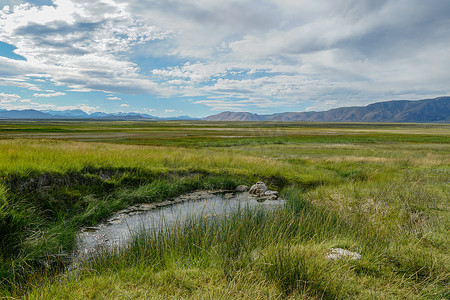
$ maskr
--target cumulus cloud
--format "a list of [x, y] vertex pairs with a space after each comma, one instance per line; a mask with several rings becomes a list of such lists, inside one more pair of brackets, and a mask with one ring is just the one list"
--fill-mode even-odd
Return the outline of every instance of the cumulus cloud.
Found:
[[[124, 0], [54, 0], [52, 5], [35, 6], [21, 1], [8, 0], [0, 12], [0, 40], [15, 46], [17, 54], [26, 57], [26, 62], [0, 57], [0, 84], [26, 88], [39, 91], [41, 79], [30, 74], [46, 75], [45, 79], [70, 91], [86, 92], [95, 91], [118, 94], [149, 94], [164, 97], [176, 96], [181, 98], [200, 97], [191, 103], [207, 106], [214, 110], [283, 107], [302, 107], [317, 110], [346, 105], [356, 105], [397, 98], [414, 99], [449, 94], [450, 68], [450, 13], [447, 0], [420, 1], [416, 0], [319, 0], [315, 1], [299, 0], [232, 0], [228, 1], [206, 0], [156, 0], [152, 1]], [[121, 100], [112, 94], [107, 100]]]
[[131, 105], [127, 104], [120, 104], [121, 107], [128, 107]]
[[5, 65], [0, 72], [0, 79], [22, 76], [36, 72], [48, 74], [54, 83], [67, 86], [73, 90], [82, 91], [98, 90], [97, 91], [128, 93], [151, 93], [158, 94], [158, 86], [148, 78], [143, 78], [139, 73], [139, 67], [134, 63], [128, 60], [124, 54], [130, 51], [133, 46], [163, 37], [164, 33], [155, 27], [141, 22], [126, 11], [126, 5], [118, 4], [113, 1], [89, 1], [54, 0], [52, 5], [36, 6], [29, 4], [22, 4], [12, 7], [4, 7], [0, 12], [0, 40], [4, 41], [17, 47], [16, 52], [28, 60], [19, 63], [1, 58], [0, 63]]
[[19, 95], [15, 94], [0, 93], [0, 104], [4, 104], [9, 103], [16, 102], [22, 98]]

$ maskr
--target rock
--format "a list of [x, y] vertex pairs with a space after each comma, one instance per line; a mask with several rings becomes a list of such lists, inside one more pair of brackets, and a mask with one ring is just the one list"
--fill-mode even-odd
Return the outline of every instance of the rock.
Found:
[[348, 250], [340, 248], [331, 248], [330, 251], [326, 256], [327, 259], [332, 260], [347, 259], [354, 260], [358, 260], [362, 259], [362, 255], [356, 252], [352, 252]]
[[268, 189], [266, 185], [263, 182], [259, 181], [250, 188], [249, 193], [253, 195], [262, 196], [264, 196], [266, 191], [268, 191]]
[[250, 188], [249, 193], [258, 197], [260, 198], [258, 199], [262, 201], [269, 200], [277, 200], [278, 198], [278, 192], [269, 190], [265, 184], [263, 182], [259, 181]]
[[249, 187], [245, 185], [240, 185], [236, 187], [235, 190], [237, 192], [245, 192], [249, 191]]

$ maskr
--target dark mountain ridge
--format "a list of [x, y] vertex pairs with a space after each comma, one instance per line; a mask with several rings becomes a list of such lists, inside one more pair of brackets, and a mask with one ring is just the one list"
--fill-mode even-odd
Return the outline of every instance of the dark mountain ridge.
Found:
[[383, 102], [379, 102], [360, 107], [347, 107], [337, 108], [326, 111], [314, 112], [293, 112], [277, 113], [269, 115], [262, 115], [252, 114], [245, 112], [225, 112], [210, 116], [202, 119], [208, 121], [303, 121], [326, 122], [390, 122], [431, 123], [435, 122], [444, 123], [450, 123], [450, 97], [437, 97], [439, 98], [410, 101], [411, 100], [398, 100]]
[[256, 114], [245, 112], [231, 112], [227, 111], [229, 112], [222, 112], [222, 113], [206, 117], [202, 120], [209, 121], [261, 121], [268, 120], [264, 117], [266, 116], [261, 116]]

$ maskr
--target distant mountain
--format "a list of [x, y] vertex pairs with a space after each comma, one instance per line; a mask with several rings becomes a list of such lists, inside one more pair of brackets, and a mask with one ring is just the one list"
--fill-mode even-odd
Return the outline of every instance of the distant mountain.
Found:
[[109, 114], [102, 112], [95, 112], [89, 115], [92, 118], [98, 118], [107, 117]]
[[214, 115], [209, 116], [203, 119], [203, 120], [208, 121], [261, 121], [268, 120], [265, 116], [261, 116], [259, 115], [246, 112], [231, 112], [227, 111], [229, 112], [224, 112]]
[[118, 112], [120, 113], [113, 113], [95, 112], [91, 114], [88, 114], [81, 110], [77, 109], [73, 110], [55, 111], [51, 110], [41, 111], [29, 109], [30, 110], [6, 110], [0, 109], [0, 119], [88, 119], [111, 120], [199, 120], [199, 119], [186, 116], [182, 116], [162, 118], [153, 116], [146, 114], [142, 114], [134, 112], [128, 113]]
[[82, 118], [89, 117], [89, 115], [83, 111], [79, 109], [75, 109], [73, 110], [55, 111], [50, 110], [48, 111], [43, 111], [41, 112], [47, 113], [54, 116], [60, 116], [76, 118]]
[[262, 115], [252, 114], [245, 112], [225, 112], [210, 116], [202, 119], [208, 121], [304, 121], [327, 122], [405, 122], [430, 123], [435, 122], [450, 123], [450, 97], [438, 97], [440, 98], [411, 101], [406, 100], [392, 101], [374, 103], [363, 107], [346, 107], [333, 109], [321, 112], [293, 112], [279, 113], [268, 115]]
[[[304, 121], [327, 122], [406, 122], [429, 123], [437, 122], [444, 123], [450, 123], [450, 97], [440, 97], [438, 98], [413, 101], [403, 100], [380, 102], [361, 107], [346, 107], [317, 112], [292, 112], [278, 113], [267, 115], [262, 115], [246, 112], [224, 112], [204, 118], [205, 121]], [[171, 117], [163, 118], [134, 112], [128, 113], [112, 113], [96, 112], [88, 114], [83, 111], [78, 109], [61, 111], [41, 111], [29, 109], [27, 110], [6, 110], [0, 109], [0, 119], [87, 119], [110, 120], [200, 120], [186, 116]]]
[[175, 117], [170, 117], [164, 118], [160, 118], [158, 119], [165, 120], [201, 120], [201, 118], [195, 118], [188, 116], [179, 116]]
[[51, 115], [46, 113], [41, 112], [36, 110], [28, 109], [30, 110], [8, 110], [0, 111], [0, 119], [44, 119], [51, 118]]

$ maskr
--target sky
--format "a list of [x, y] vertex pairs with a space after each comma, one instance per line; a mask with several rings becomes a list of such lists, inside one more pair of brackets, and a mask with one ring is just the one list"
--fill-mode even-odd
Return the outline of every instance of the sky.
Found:
[[161, 117], [182, 116], [203, 117], [223, 111], [246, 111], [261, 114], [291, 111], [317, 111], [346, 106], [362, 106], [374, 102], [403, 99], [414, 100], [450, 95], [450, 0], [238, 0], [0, 0], [0, 109], [27, 109], [50, 110], [81, 109], [87, 112], [139, 112]]

